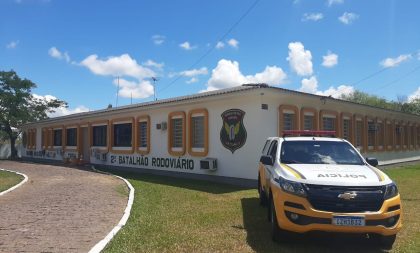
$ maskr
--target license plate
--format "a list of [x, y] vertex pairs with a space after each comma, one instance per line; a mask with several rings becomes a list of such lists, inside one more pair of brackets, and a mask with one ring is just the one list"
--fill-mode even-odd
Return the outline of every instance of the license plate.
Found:
[[365, 226], [365, 221], [364, 217], [360, 216], [334, 216], [332, 220], [332, 224], [334, 225], [341, 226]]

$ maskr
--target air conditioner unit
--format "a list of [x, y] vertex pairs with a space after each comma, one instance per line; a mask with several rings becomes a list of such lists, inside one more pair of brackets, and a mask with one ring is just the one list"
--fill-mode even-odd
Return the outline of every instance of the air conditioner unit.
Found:
[[200, 160], [200, 169], [206, 170], [213, 171], [217, 170], [217, 159], [215, 158], [204, 158], [206, 159]]

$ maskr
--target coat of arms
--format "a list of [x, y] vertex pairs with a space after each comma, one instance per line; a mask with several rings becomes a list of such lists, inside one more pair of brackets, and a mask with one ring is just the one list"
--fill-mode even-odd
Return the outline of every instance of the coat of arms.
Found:
[[235, 150], [239, 149], [246, 143], [247, 133], [243, 123], [243, 119], [245, 114], [245, 112], [239, 109], [230, 109], [224, 112], [223, 112], [221, 116], [223, 121], [223, 125], [220, 132], [220, 139], [223, 146], [231, 151], [233, 155]]

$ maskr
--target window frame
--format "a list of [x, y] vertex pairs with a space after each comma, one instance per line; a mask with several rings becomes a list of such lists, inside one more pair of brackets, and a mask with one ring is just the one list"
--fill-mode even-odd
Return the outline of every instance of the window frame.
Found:
[[[360, 150], [360, 152], [365, 152], [366, 148], [365, 133], [365, 129], [364, 131], [365, 125], [365, 120], [363, 116], [359, 114], [354, 114], [353, 116], [354, 128], [353, 126], [354, 131], [353, 135], [354, 145], [356, 148]], [[357, 122], [360, 121], [361, 121], [361, 146], [357, 146], [357, 130], [356, 132]]]
[[[120, 118], [112, 119], [111, 122], [110, 137], [111, 135], [109, 146], [110, 144], [111, 150], [112, 152], [116, 154], [132, 154], [134, 153], [135, 145], [135, 139], [134, 141], [135, 135], [135, 121], [134, 117], [123, 117], [125, 118]], [[127, 123], [131, 123], [131, 147], [118, 147], [114, 146], [114, 137], [115, 139], [114, 133], [114, 129], [115, 125], [121, 124], [125, 124]]]
[[376, 151], [377, 135], [377, 131], [375, 130], [373, 134], [373, 144], [371, 147], [369, 144], [369, 127], [368, 127], [370, 122], [374, 122], [373, 123], [376, 128], [376, 122], [374, 117], [370, 116], [365, 116], [365, 140], [366, 152], [371, 152]]
[[[182, 156], [185, 154], [186, 150], [186, 115], [184, 111], [176, 111], [168, 114], [168, 143], [168, 153], [173, 156]], [[180, 148], [173, 147], [172, 138], [172, 127], [173, 129], [172, 123], [172, 119], [176, 119], [174, 118], [182, 118], [182, 147]]]
[[[379, 117], [376, 117], [376, 124], [378, 127], [380, 123], [382, 127], [379, 132], [378, 130], [376, 134], [376, 139], [375, 143], [376, 151], [381, 152], [386, 150], [386, 127], [385, 129], [386, 124], [386, 120]], [[382, 145], [383, 146], [379, 145], [379, 139], [382, 138], [383, 142], [382, 141]]]
[[320, 110], [319, 113], [319, 126], [318, 126], [320, 130], [324, 130], [323, 124], [323, 120], [324, 116], [334, 116], [332, 117], [327, 117], [330, 118], [335, 118], [335, 128], [336, 134], [334, 135], [338, 137], [342, 135], [340, 135], [340, 118], [338, 112], [331, 110]]
[[300, 128], [301, 130], [305, 130], [304, 127], [304, 123], [305, 123], [304, 119], [305, 115], [306, 114], [310, 113], [313, 114], [314, 119], [313, 120], [313, 128], [315, 128], [310, 130], [318, 130], [318, 112], [315, 108], [307, 107], [302, 107], [300, 113]]
[[[50, 138], [52, 138], [51, 143], [51, 149], [58, 148], [63, 148], [65, 146], [64, 137], [63, 135], [66, 134], [64, 130], [64, 127], [62, 126], [56, 126], [51, 128], [52, 134], [51, 132], [52, 137]], [[55, 138], [55, 130], [61, 130], [62, 132], [61, 139], [61, 143], [62, 145], [55, 146], [55, 142], [54, 144]]]
[[[402, 131], [404, 131], [402, 125], [402, 121], [395, 120], [394, 123], [394, 142], [395, 146], [394, 149], [397, 150], [402, 150], [403, 142], [403, 136]], [[403, 130], [399, 132], [399, 137], [398, 139], [397, 133], [397, 127]], [[398, 141], [399, 139], [399, 146], [397, 141]]]
[[[188, 135], [188, 153], [192, 156], [194, 156], [203, 157], [208, 155], [209, 145], [209, 125], [208, 127], [209, 121], [208, 110], [204, 108], [199, 108], [201, 109], [194, 109], [189, 111], [188, 116]], [[203, 116], [204, 118], [204, 128], [203, 132], [204, 136], [204, 147], [202, 148], [194, 148], [193, 145], [193, 135], [192, 120], [194, 116], [194, 115], [199, 116]]]
[[344, 139], [344, 120], [347, 119], [350, 121], [349, 130], [349, 140], [346, 141], [350, 141], [348, 142], [353, 143], [353, 114], [345, 112], [341, 112], [340, 117], [340, 127], [343, 129], [340, 129], [340, 133], [341, 133], [340, 137]]
[[291, 129], [294, 130], [299, 130], [300, 126], [299, 125], [299, 119], [300, 115], [299, 114], [299, 110], [297, 106], [293, 105], [285, 104], [283, 104], [278, 107], [278, 116], [279, 114], [278, 121], [278, 130], [279, 136], [282, 136], [283, 135], [284, 127], [284, 111], [293, 111], [293, 114], [295, 114], [294, 120], [293, 124], [296, 129]]
[[[136, 152], [142, 155], [145, 155], [150, 153], [151, 145], [151, 140], [150, 136], [151, 132], [150, 117], [149, 115], [141, 115], [136, 118], [135, 135], [135, 146]], [[147, 143], [147, 147], [140, 147], [140, 138], [139, 134], [140, 128], [140, 123], [142, 122], [146, 122], [147, 124], [146, 135]]]
[[[93, 149], [97, 149], [104, 152], [108, 152], [109, 151], [110, 141], [110, 127], [109, 120], [103, 120], [101, 121], [97, 121], [91, 122], [88, 124], [89, 130], [89, 140], [90, 148]], [[107, 126], [106, 137], [106, 145], [104, 146], [95, 146], [94, 143], [94, 137], [93, 128], [99, 126]]]
[[409, 122], [403, 121], [402, 122], [403, 131], [402, 138], [402, 149], [404, 150], [408, 150], [409, 148], [409, 144], [410, 134], [408, 130], [409, 130]]
[[[79, 142], [80, 129], [79, 124], [76, 124], [72, 125], [66, 126], [62, 129], [64, 129], [63, 133], [64, 135], [64, 143], [63, 141], [64, 151], [67, 152], [75, 152], [79, 153], [80, 141]], [[67, 143], [67, 130], [69, 129], [73, 129], [75, 128], [76, 130], [76, 146], [68, 146]], [[54, 148], [53, 143], [54, 145], [53, 140], [54, 128], [51, 128], [52, 131], [51, 136], [52, 140], [51, 141], [51, 149], [53, 149]]]

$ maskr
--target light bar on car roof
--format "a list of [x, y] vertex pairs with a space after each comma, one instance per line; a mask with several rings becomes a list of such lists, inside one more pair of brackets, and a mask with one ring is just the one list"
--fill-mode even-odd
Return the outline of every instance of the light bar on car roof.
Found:
[[317, 130], [284, 130], [283, 133], [283, 137], [288, 136], [294, 135], [299, 136], [334, 136], [336, 135], [336, 131]]

